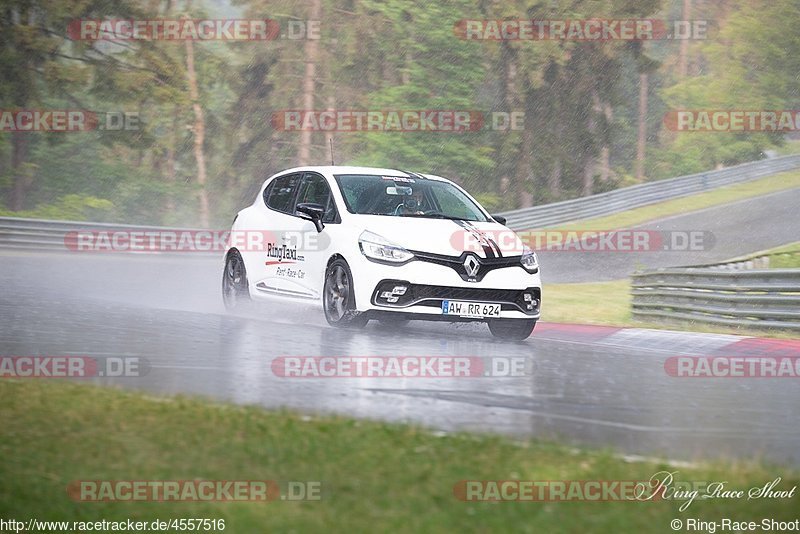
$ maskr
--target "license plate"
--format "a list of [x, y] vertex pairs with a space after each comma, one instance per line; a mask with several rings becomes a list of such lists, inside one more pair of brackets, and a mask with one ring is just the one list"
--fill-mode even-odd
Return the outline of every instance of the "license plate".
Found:
[[479, 318], [490, 317], [500, 317], [501, 304], [482, 303], [478, 302], [458, 301], [444, 300], [442, 303], [442, 315], [453, 315], [463, 317], [475, 317]]

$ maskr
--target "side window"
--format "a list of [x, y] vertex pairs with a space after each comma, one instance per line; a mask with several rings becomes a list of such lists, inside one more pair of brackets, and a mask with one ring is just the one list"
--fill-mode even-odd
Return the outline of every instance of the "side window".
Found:
[[276, 181], [272, 181], [264, 190], [262, 196], [264, 204], [267, 205], [268, 203], [269, 196], [274, 186], [275, 182]]
[[315, 174], [306, 174], [304, 179], [300, 187], [296, 203], [314, 203], [323, 205], [327, 209], [323, 218], [323, 222], [328, 223], [334, 222], [337, 218], [337, 214], [334, 201], [329, 187], [327, 182], [322, 176]]
[[266, 201], [267, 206], [274, 210], [286, 213], [293, 213], [292, 207], [295, 193], [303, 175], [293, 174], [276, 178], [273, 183], [268, 187], [269, 195]]

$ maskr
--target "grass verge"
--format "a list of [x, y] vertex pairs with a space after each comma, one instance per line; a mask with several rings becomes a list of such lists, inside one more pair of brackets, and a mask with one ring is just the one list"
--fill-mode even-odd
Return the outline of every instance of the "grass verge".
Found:
[[544, 285], [542, 321], [546, 322], [609, 325], [615, 326], [716, 333], [756, 336], [784, 339], [797, 339], [795, 334], [769, 329], [756, 329], [749, 327], [729, 327], [693, 322], [677, 322], [670, 324], [634, 320], [631, 313], [631, 290], [630, 281], [626, 279], [606, 282], [551, 284]]
[[564, 229], [580, 229], [609, 230], [633, 227], [649, 221], [716, 206], [784, 190], [800, 187], [800, 171], [792, 171], [749, 182], [720, 188], [707, 192], [649, 205], [606, 216], [565, 223], [557, 226]]
[[[755, 462], [674, 468], [659, 462], [627, 462], [607, 452], [578, 451], [550, 443], [512, 441], [499, 437], [461, 434], [440, 436], [412, 426], [353, 420], [336, 417], [310, 418], [291, 413], [217, 404], [188, 398], [154, 398], [127, 391], [57, 382], [0, 380], [2, 440], [0, 444], [0, 518], [78, 521], [189, 518], [226, 519], [226, 532], [297, 531], [414, 532], [465, 531], [594, 532], [669, 531], [669, 521], [677, 517], [745, 520], [796, 519], [796, 502], [771, 499], [754, 500], [724, 499], [698, 500], [684, 513], [678, 512], [680, 501], [640, 502], [525, 502], [475, 503], [456, 500], [452, 487], [459, 480], [645, 480], [661, 469], [678, 470], [677, 481], [727, 481], [727, 488], [747, 489], [770, 482], [780, 473], [786, 490], [799, 483], [798, 473], [762, 466]], [[65, 486], [75, 480], [172, 480], [176, 479], [322, 481], [322, 500], [312, 502], [166, 503], [150, 502], [75, 502], [68, 497]]]
[[618, 280], [602, 282], [552, 284], [545, 284], [543, 292], [542, 320], [546, 322], [591, 324], [604, 325], [624, 326], [632, 324], [630, 284], [629, 280]]
[[779, 268], [783, 269], [790, 268], [800, 268], [800, 242], [795, 242], [768, 251], [767, 253], [770, 257], [769, 268]]
[[787, 139], [782, 146], [776, 148], [775, 151], [778, 155], [791, 155], [795, 154], [800, 153], [800, 140], [791, 139]]

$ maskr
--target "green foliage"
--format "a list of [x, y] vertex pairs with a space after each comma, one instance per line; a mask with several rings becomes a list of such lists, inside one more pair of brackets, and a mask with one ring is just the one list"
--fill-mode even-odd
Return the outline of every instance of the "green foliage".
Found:
[[[480, 3], [467, 0], [433, 3], [416, 0], [356, 0], [343, 5], [333, 0], [321, 0], [321, 32], [314, 63], [313, 110], [457, 110], [483, 113], [488, 123], [481, 131], [458, 133], [314, 132], [311, 143], [311, 163], [329, 163], [328, 139], [334, 137], [336, 162], [400, 168], [439, 174], [457, 181], [495, 210], [508, 210], [527, 203], [544, 203], [629, 185], [635, 172], [639, 72], [649, 72], [646, 175], [655, 180], [760, 158], [766, 149], [783, 144], [781, 135], [666, 132], [661, 119], [669, 109], [797, 109], [800, 97], [795, 74], [800, 71], [800, 27], [794, 0], [734, 0], [730, 6], [695, 4], [696, 17], [714, 20], [717, 27], [708, 40], [690, 44], [693, 72], [681, 81], [674, 74], [679, 42], [469, 41], [457, 37], [454, 26], [461, 19], [680, 18], [682, 2], [675, 0], [557, 0], [535, 4], [514, 0]], [[66, 37], [67, 22], [77, 18], [178, 18], [189, 5], [194, 17], [208, 16], [202, 3], [142, 2], [131, 0], [57, 0], [41, 4], [24, 0], [0, 0], [0, 108], [83, 109], [137, 113], [141, 124], [136, 131], [99, 131], [70, 134], [27, 133], [21, 162], [12, 163], [13, 135], [0, 132], [0, 195], [10, 207], [16, 184], [24, 184], [23, 212], [56, 205], [69, 194], [111, 200], [116, 209], [100, 216], [133, 223], [197, 225], [199, 204], [193, 128], [194, 116], [188, 93], [185, 46], [182, 42], [144, 41], [121, 43], [73, 41]], [[250, 202], [259, 184], [272, 173], [298, 164], [299, 132], [275, 130], [270, 119], [275, 111], [302, 109], [308, 41], [280, 39], [268, 42], [201, 42], [194, 46], [201, 105], [206, 121], [205, 152], [213, 224], [227, 224], [232, 213]], [[309, 5], [285, 0], [234, 0], [235, 6], [213, 4], [223, 18], [272, 16], [283, 22], [309, 19]], [[523, 131], [493, 131], [489, 126], [494, 112], [525, 112]]]
[[[469, 11], [472, 2], [463, 0], [447, 5], [411, 0], [395, 0], [388, 2], [368, 0], [359, 5], [365, 17], [374, 21], [379, 31], [370, 33], [359, 47], [370, 51], [369, 55], [347, 67], [354, 78], [364, 71], [372, 75], [371, 84], [376, 88], [365, 94], [360, 103], [367, 110], [447, 110], [470, 111], [475, 109], [475, 89], [485, 78], [485, 67], [482, 62], [481, 49], [478, 43], [458, 43], [452, 30], [458, 14]], [[458, 134], [413, 132], [399, 133], [375, 133], [355, 133], [350, 140], [350, 149], [359, 153], [352, 162], [359, 164], [416, 169], [476, 184], [492, 167], [491, 149], [483, 145], [487, 137], [480, 132], [467, 132]], [[385, 77], [387, 61], [397, 76]]]
[[0, 210], [0, 215], [5, 216], [59, 220], [95, 221], [101, 222], [111, 220], [113, 216], [114, 204], [109, 200], [86, 195], [70, 194], [62, 197], [52, 204], [38, 206], [33, 209], [13, 212], [9, 210]]
[[[797, 3], [793, 0], [738, 0], [732, 3], [730, 14], [713, 37], [700, 46], [698, 52], [705, 68], [699, 75], [687, 78], [663, 90], [661, 94], [671, 109], [726, 110], [786, 110], [797, 109], [800, 99], [797, 83], [797, 74], [800, 70], [800, 26], [798, 22]], [[699, 171], [721, 165], [731, 165], [760, 158], [764, 150], [782, 144], [783, 135], [771, 133], [703, 133], [685, 132], [667, 138], [661, 153], [656, 154], [654, 174], [661, 177]]]
[[505, 209], [505, 205], [501, 196], [495, 193], [478, 193], [473, 195], [475, 198], [485, 209], [491, 213], [502, 211]]
[[[442, 435], [414, 426], [332, 416], [310, 417], [286, 411], [266, 411], [257, 406], [235, 406], [185, 398], [162, 398], [131, 391], [65, 381], [3, 379], [0, 384], [4, 407], [0, 414], [3, 439], [0, 443], [0, 516], [53, 521], [147, 521], [186, 518], [225, 519], [225, 532], [427, 532], [517, 532], [575, 533], [666, 532], [671, 519], [686, 516], [712, 522], [724, 517], [743, 522], [763, 517], [783, 522], [796, 519], [796, 508], [788, 499], [766, 498], [744, 502], [737, 499], [697, 499], [683, 516], [677, 508], [688, 499], [667, 498], [644, 502], [612, 502], [619, 491], [612, 489], [608, 502], [576, 499], [564, 502], [463, 502], [453, 490], [461, 480], [584, 481], [648, 480], [657, 472], [668, 469], [682, 486], [695, 481], [725, 481], [725, 489], [738, 490], [761, 486], [781, 474], [780, 491], [800, 484], [798, 469], [765, 464], [756, 458], [741, 462], [683, 463], [679, 467], [667, 460], [623, 457], [610, 450], [584, 450], [544, 441], [482, 434], [449, 433]], [[88, 480], [274, 480], [286, 496], [286, 481], [320, 481], [321, 492], [319, 501], [227, 502], [142, 502], [136, 499], [99, 502], [75, 502], [64, 489], [72, 482]], [[608, 300], [603, 291], [592, 291], [598, 303]]]

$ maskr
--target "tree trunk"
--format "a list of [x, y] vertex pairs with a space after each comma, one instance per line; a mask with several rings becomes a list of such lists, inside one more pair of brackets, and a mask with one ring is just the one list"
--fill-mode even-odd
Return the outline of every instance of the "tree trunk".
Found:
[[[678, 77], [682, 79], [686, 77], [688, 69], [688, 57], [689, 39], [683, 38], [680, 43], [678, 65]], [[683, 0], [682, 21], [689, 21], [691, 16], [692, 4], [692, 0]]]
[[515, 172], [514, 181], [514, 191], [518, 208], [524, 208], [533, 206], [533, 195], [528, 189], [528, 184], [532, 181], [533, 171], [532, 166], [533, 134], [532, 129], [526, 126], [522, 134], [522, 142]]
[[[7, 155], [5, 151], [0, 151], [0, 180], [2, 180], [7, 172]], [[0, 134], [0, 138], [2, 138], [2, 134]], [[0, 146], [4, 146], [1, 143]]]
[[[315, 69], [318, 56], [319, 41], [315, 39], [307, 39], [304, 46], [305, 62], [305, 72], [303, 82], [303, 110], [309, 111], [314, 110]], [[300, 133], [300, 144], [298, 150], [298, 165], [303, 166], [310, 164], [310, 153], [312, 137], [312, 131], [303, 129]], [[311, 3], [309, 17], [310, 20], [319, 20], [321, 15], [321, 0], [312, 0]]]
[[[179, 110], [176, 105], [173, 111], [173, 119], [166, 155], [167, 179], [171, 187], [174, 186], [177, 180], [176, 156], [177, 136], [177, 132], [179, 125]], [[172, 213], [175, 209], [174, 192], [171, 190], [167, 196], [166, 207], [168, 213]]]
[[20, 211], [24, 208], [28, 190], [31, 184], [31, 178], [25, 165], [28, 158], [30, 138], [30, 132], [13, 131], [11, 134], [11, 168], [13, 182], [11, 199], [9, 207], [13, 211]]
[[599, 165], [600, 165], [600, 182], [607, 182], [610, 176], [610, 150], [608, 146], [604, 145], [601, 149]]
[[500, 46], [500, 69], [503, 82], [500, 86], [500, 98], [505, 108], [501, 111], [509, 112], [514, 108], [514, 104], [516, 100], [516, 79], [517, 75], [516, 68], [516, 54], [515, 50], [511, 48], [507, 41], [501, 41]]
[[[516, 53], [509, 45], [508, 41], [500, 41], [500, 59], [499, 64], [500, 76], [503, 82], [499, 86], [500, 92], [499, 96], [500, 106], [499, 111], [506, 112], [519, 108], [518, 103], [518, 94], [516, 78]], [[504, 163], [499, 178], [500, 193], [505, 198], [515, 198], [516, 181], [512, 185], [512, 176], [516, 172], [513, 165]], [[503, 147], [509, 136], [495, 136], [497, 153], [503, 153]]]
[[[172, 188], [176, 181], [176, 154], [178, 122], [179, 114], [180, 110], [178, 105], [174, 105], [173, 110], [173, 120], [167, 143], [166, 152], [166, 179], [170, 187], [167, 193], [165, 200], [164, 208], [166, 212], [162, 220], [172, 222], [171, 217], [175, 210], [174, 190]], [[160, 13], [160, 0], [149, 0], [149, 6], [148, 8], [151, 13]], [[172, 0], [167, 0], [163, 14], [168, 17], [172, 16], [173, 5]], [[187, 5], [187, 9], [191, 9], [191, 2]]]
[[610, 129], [611, 122], [613, 118], [613, 111], [611, 106], [607, 101], [603, 105], [603, 112], [605, 119], [606, 128], [604, 132], [604, 142], [601, 150], [600, 159], [600, 182], [607, 182], [610, 176], [610, 153], [608, 129]]
[[524, 208], [533, 206], [533, 194], [527, 189], [533, 178], [533, 166], [534, 124], [535, 110], [533, 109], [534, 95], [534, 90], [528, 86], [525, 90], [525, 107], [524, 128], [522, 132], [522, 141], [515, 171], [514, 182], [513, 188], [518, 208]]
[[[602, 143], [598, 162], [600, 173], [600, 182], [607, 182], [610, 173], [609, 166], [610, 151], [609, 146], [609, 137], [608, 133], [611, 117], [611, 107], [608, 103], [601, 100], [596, 88], [592, 90], [593, 110], [598, 116], [604, 116], [604, 121], [602, 127], [599, 133], [594, 134], [595, 139], [599, 135]], [[595, 126], [596, 122], [590, 119], [590, 132]]]
[[[563, 194], [561, 182], [563, 170], [563, 163], [571, 155], [564, 150], [565, 144], [562, 139], [564, 127], [564, 120], [562, 120], [564, 113], [562, 98], [560, 94], [562, 87], [559, 73], [554, 71], [548, 97], [550, 105], [547, 115], [550, 126], [548, 129], [552, 132], [547, 142], [547, 152], [553, 159], [550, 173], [547, 178], [547, 184], [551, 201], [558, 201]], [[556, 69], [551, 60], [551, 68]]]
[[594, 173], [596, 162], [595, 147], [594, 140], [597, 136], [597, 122], [595, 114], [600, 112], [601, 108], [599, 102], [599, 97], [597, 96], [596, 89], [592, 89], [593, 108], [588, 111], [587, 124], [587, 130], [592, 140], [585, 149], [583, 164], [582, 196], [587, 196], [591, 195], [593, 191]]
[[647, 126], [648, 94], [648, 74], [643, 72], [640, 76], [638, 124], [638, 133], [636, 163], [636, 180], [640, 182], [644, 181], [644, 169], [646, 144]]
[[[587, 147], [587, 151], [584, 155], [583, 162], [583, 171], [582, 188], [581, 192], [582, 196], [590, 196], [593, 192], [594, 174], [596, 163], [596, 158], [591, 147]], [[589, 131], [592, 132], [595, 130], [592, 118], [589, 122]]]
[[199, 93], [195, 68], [193, 42], [190, 38], [186, 42], [187, 64], [187, 73], [190, 95], [195, 118], [193, 130], [194, 142], [194, 151], [197, 167], [197, 180], [200, 187], [199, 195], [200, 203], [200, 220], [203, 227], [208, 228], [210, 224], [209, 203], [206, 187], [207, 180], [204, 147], [205, 123], [203, 111], [199, 99]]
[[595, 161], [593, 157], [586, 157], [584, 164], [584, 168], [582, 184], [582, 196], [590, 196], [593, 191], [594, 172], [595, 166]]
[[551, 200], [557, 200], [561, 195], [561, 177], [562, 167], [561, 160], [558, 156], [554, 163], [551, 171], [547, 179], [549, 192], [550, 192]]

